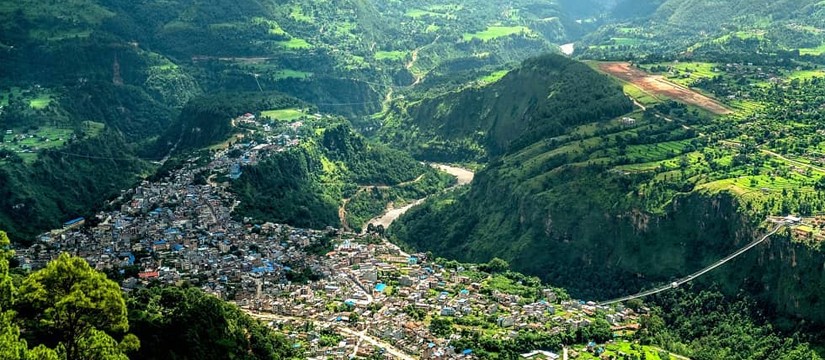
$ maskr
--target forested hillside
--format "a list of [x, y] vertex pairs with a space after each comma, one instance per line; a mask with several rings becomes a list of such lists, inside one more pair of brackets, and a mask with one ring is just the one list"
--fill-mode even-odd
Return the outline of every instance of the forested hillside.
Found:
[[[823, 42], [822, 32], [824, 7], [820, 2], [812, 0], [765, 1], [761, 0], [742, 0], [722, 2], [703, 0], [683, 0], [651, 1], [624, 0], [620, 2], [608, 15], [611, 19], [610, 24], [586, 36], [578, 50], [579, 54], [589, 58], [616, 59], [641, 59], [649, 57], [657, 60], [663, 55], [701, 53], [703, 47], [722, 47], [724, 53], [736, 53], [744, 50], [750, 55], [764, 55], [799, 50], [804, 54], [819, 56], [822, 51], [815, 51]], [[809, 53], [804, 49], [813, 49]]]
[[348, 123], [339, 120], [320, 123], [306, 132], [313, 134], [302, 140], [302, 146], [274, 154], [257, 165], [244, 167], [241, 178], [232, 183], [232, 188], [241, 201], [236, 214], [254, 223], [273, 222], [308, 228], [322, 229], [328, 226], [345, 229], [349, 225], [359, 231], [366, 221], [382, 213], [390, 202], [408, 202], [442, 190], [454, 182], [452, 178], [416, 161], [409, 155], [381, 144], [370, 143], [360, 135], [354, 132]]
[[295, 97], [289, 106], [350, 116], [359, 128], [372, 129], [377, 124], [368, 117], [413, 88], [443, 89], [482, 78], [535, 54], [556, 50], [554, 45], [577, 37], [596, 24], [580, 24], [555, 2], [525, 0], [503, 3], [480, 1], [446, 5], [427, 0], [407, 1], [265, 2], [257, 0], [140, 2], [116, 0], [79, 0], [52, 2], [8, 1], [0, 9], [0, 129], [3, 133], [0, 156], [3, 197], [0, 201], [0, 223], [19, 239], [31, 240], [35, 233], [60, 226], [63, 221], [88, 213], [127, 185], [152, 174], [173, 148], [179, 152], [220, 141], [231, 132], [228, 120], [245, 112], [278, 109], [281, 105], [258, 109], [230, 94], [258, 92], [264, 96], [278, 92]]
[[414, 101], [396, 103], [387, 115], [381, 137], [386, 142], [407, 148], [417, 157], [440, 161], [466, 161], [493, 158], [506, 152], [520, 149], [537, 141], [562, 135], [565, 128], [602, 119], [608, 119], [630, 111], [631, 103], [614, 83], [583, 64], [558, 55], [549, 55], [528, 60], [490, 85], [475, 86], [460, 91]]
[[[825, 285], [822, 269], [816, 270], [825, 257], [821, 251], [823, 202], [822, 131], [821, 83], [825, 73], [814, 64], [789, 60], [758, 64], [726, 64], [723, 56], [718, 62], [688, 62], [677, 54], [677, 60], [640, 65], [640, 69], [653, 72], [649, 77], [626, 80], [624, 71], [613, 72], [625, 93], [635, 99], [638, 110], [623, 115], [558, 126], [558, 133], [523, 146], [514, 146], [491, 158], [469, 189], [440, 196], [407, 213], [390, 230], [391, 235], [414, 248], [425, 249], [470, 261], [483, 261], [502, 256], [518, 269], [564, 285], [575, 296], [605, 299], [678, 279], [717, 261], [753, 240], [770, 225], [764, 221], [792, 214], [806, 218], [803, 223], [781, 232], [766, 245], [756, 248], [699, 281], [704, 284], [716, 283], [729, 295], [745, 290], [778, 317], [807, 319], [821, 325], [824, 321], [818, 296]], [[677, 95], [651, 87], [645, 81], [672, 82], [676, 86], [695, 86], [719, 99], [718, 115]], [[476, 103], [466, 108], [453, 109], [448, 121], [475, 112]], [[591, 63], [594, 68], [608, 68], [615, 63]], [[595, 110], [593, 105], [577, 108], [585, 112]], [[793, 328], [793, 321], [778, 322]]]

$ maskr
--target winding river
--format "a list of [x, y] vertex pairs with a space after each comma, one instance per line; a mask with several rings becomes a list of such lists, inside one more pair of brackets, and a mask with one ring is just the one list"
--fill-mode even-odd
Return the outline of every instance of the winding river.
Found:
[[[366, 232], [367, 226], [372, 223], [375, 226], [381, 225], [386, 229], [397, 219], [413, 207], [418, 205], [425, 201], [428, 197], [416, 201], [402, 207], [396, 208], [391, 206], [384, 214], [367, 222], [361, 232]], [[472, 182], [475, 173], [467, 169], [441, 164], [432, 164], [432, 166], [437, 168], [442, 171], [446, 172], [455, 177], [456, 177], [457, 181], [456, 185], [449, 189], [466, 185]]]

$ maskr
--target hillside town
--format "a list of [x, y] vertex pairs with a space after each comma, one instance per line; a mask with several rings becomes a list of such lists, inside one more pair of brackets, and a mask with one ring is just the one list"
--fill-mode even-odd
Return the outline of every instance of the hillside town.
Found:
[[[640, 314], [621, 305], [609, 307], [571, 299], [562, 291], [537, 284], [526, 284], [523, 275], [483, 269], [483, 265], [451, 264], [423, 253], [409, 254], [375, 234], [359, 234], [331, 228], [320, 230], [301, 229], [273, 223], [251, 224], [233, 217], [233, 209], [239, 204], [225, 183], [242, 175], [242, 166], [255, 163], [273, 152], [284, 151], [301, 143], [298, 138], [283, 134], [269, 137], [267, 142], [241, 141], [214, 153], [213, 158], [191, 158], [182, 168], [157, 181], [145, 181], [109, 203], [110, 210], [101, 212], [91, 219], [78, 218], [65, 223], [65, 227], [42, 235], [32, 247], [17, 250], [17, 259], [24, 269], [40, 269], [64, 251], [85, 258], [93, 267], [120, 281], [125, 292], [156, 283], [196, 286], [217, 297], [234, 302], [250, 314], [289, 334], [309, 358], [333, 359], [365, 358], [430, 359], [477, 358], [476, 349], [459, 346], [463, 331], [482, 328], [500, 338], [517, 338], [522, 331], [552, 335], [590, 327], [601, 320], [616, 337], [638, 331]], [[557, 359], [577, 356], [577, 352], [599, 354], [599, 345], [593, 343], [579, 348], [548, 350], [539, 348], [521, 355], [525, 358]], [[451, 324], [446, 331], [432, 324], [445, 322]], [[223, 175], [203, 177], [210, 173]]]

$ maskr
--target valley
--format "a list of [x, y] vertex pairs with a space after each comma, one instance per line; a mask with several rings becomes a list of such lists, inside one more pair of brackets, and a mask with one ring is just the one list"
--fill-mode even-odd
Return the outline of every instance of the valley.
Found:
[[[268, 359], [339, 358], [362, 359], [704, 359], [809, 360], [823, 357], [825, 270], [825, 56], [825, 5], [816, 0], [733, 0], [727, 3], [706, 0], [320, 1], [241, 0], [138, 2], [121, 0], [23, 1], [0, 3], [0, 226], [1, 230], [0, 239], [0, 358], [24, 359]], [[65, 293], [39, 290], [46, 278], [76, 273], [81, 298], [98, 318], [81, 323], [82, 331], [66, 331], [52, 316]]]
[[[381, 226], [382, 229], [388, 229], [393, 222], [412, 208], [424, 202], [428, 198], [421, 198], [403, 206], [397, 207], [392, 203], [388, 204], [388, 207], [385, 213], [368, 221], [361, 232], [367, 232], [369, 224], [376, 227]], [[442, 164], [432, 164], [430, 165], [456, 178], [457, 182], [454, 186], [444, 190], [447, 191], [452, 190], [458, 187], [467, 185], [471, 183], [474, 177], [474, 173], [470, 170]]]

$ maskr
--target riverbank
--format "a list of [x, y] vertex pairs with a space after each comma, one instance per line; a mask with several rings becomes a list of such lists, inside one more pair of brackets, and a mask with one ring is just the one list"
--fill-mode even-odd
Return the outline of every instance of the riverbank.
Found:
[[[368, 225], [372, 224], [376, 227], [380, 225], [386, 229], [397, 219], [415, 206], [419, 205], [430, 197], [424, 197], [402, 207], [395, 208], [392, 203], [390, 204], [388, 210], [382, 215], [372, 219], [364, 225], [362, 232], [366, 232]], [[467, 185], [473, 181], [475, 173], [473, 171], [466, 169], [443, 164], [432, 164], [432, 166], [457, 178], [457, 184], [447, 190]]]

